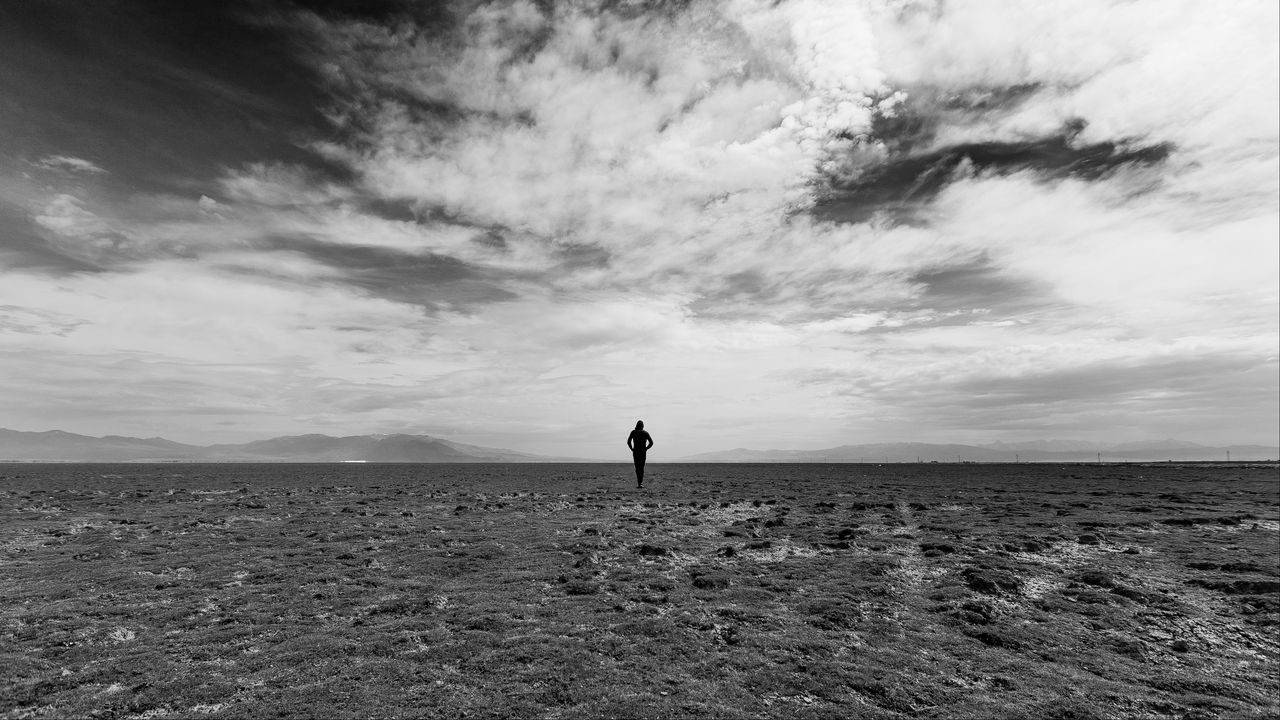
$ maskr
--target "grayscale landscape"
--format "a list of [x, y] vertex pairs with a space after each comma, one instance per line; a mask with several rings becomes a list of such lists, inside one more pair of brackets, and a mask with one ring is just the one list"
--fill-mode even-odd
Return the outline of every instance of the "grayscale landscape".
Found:
[[1261, 0], [0, 0], [0, 718], [910, 718], [1093, 720], [1264, 720], [1280, 715], [1280, 1]]

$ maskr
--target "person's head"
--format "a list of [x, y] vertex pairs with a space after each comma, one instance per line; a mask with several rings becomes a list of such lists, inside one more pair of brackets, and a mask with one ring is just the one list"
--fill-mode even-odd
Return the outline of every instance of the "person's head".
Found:
[[643, 421], [637, 421], [635, 428], [637, 430], [641, 430], [643, 429], [644, 425]]

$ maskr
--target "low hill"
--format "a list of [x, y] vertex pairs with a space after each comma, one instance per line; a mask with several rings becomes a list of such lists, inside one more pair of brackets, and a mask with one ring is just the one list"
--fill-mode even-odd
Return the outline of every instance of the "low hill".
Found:
[[1221, 461], [1229, 459], [1235, 461], [1259, 461], [1280, 459], [1280, 448], [1256, 445], [1206, 446], [1180, 441], [1154, 441], [1145, 443], [1130, 443], [1085, 449], [1064, 449], [1057, 443], [1030, 443], [1026, 446], [997, 444], [981, 446], [958, 444], [892, 443], [846, 445], [818, 450], [760, 450], [741, 448], [681, 457], [678, 462], [735, 463], [775, 463], [798, 462], [831, 463], [978, 462], [990, 463], [1013, 462], [1105, 462]]
[[22, 432], [0, 428], [0, 460], [97, 461], [101, 462], [150, 460], [155, 461], [198, 460], [206, 452], [206, 448], [178, 443], [160, 438], [137, 438], [117, 436], [93, 437], [56, 430], [44, 432]]

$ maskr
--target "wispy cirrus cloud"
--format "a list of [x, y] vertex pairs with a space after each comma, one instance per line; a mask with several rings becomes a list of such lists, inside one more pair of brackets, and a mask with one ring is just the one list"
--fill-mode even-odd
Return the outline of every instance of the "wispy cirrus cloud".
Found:
[[106, 173], [106, 170], [91, 161], [81, 158], [64, 155], [50, 155], [40, 159], [37, 164], [42, 168], [67, 171], [75, 173], [98, 174]]

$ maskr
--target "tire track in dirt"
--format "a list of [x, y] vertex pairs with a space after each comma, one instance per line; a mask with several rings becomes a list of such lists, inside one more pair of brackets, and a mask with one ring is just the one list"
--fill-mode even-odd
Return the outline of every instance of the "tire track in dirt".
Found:
[[920, 528], [909, 505], [901, 499], [884, 506], [888, 526], [884, 528], [880, 548], [872, 547], [872, 554], [866, 557], [871, 563], [870, 570], [881, 578], [884, 595], [879, 599], [861, 603], [863, 612], [882, 617], [893, 624], [892, 635], [898, 637], [912, 629], [921, 630], [934, 624], [925, 601], [929, 578], [934, 574], [926, 568], [919, 545]]
[[922, 555], [919, 544], [919, 526], [908, 503], [900, 499], [895, 502], [895, 508], [904, 529], [893, 536], [906, 542], [899, 546], [901, 552], [899, 558], [900, 566], [895, 574], [901, 579], [904, 585], [904, 597], [913, 605], [920, 606], [920, 591], [925, 586], [926, 572], [923, 566]]
[[921, 545], [921, 529], [910, 503], [898, 498], [893, 506], [903, 527], [894, 536], [901, 544], [895, 544], [899, 567], [892, 573], [900, 584], [901, 620], [906, 635], [932, 635], [943, 632], [931, 602], [927, 597], [934, 587], [934, 581], [946, 571], [941, 567], [932, 567], [926, 562]]

